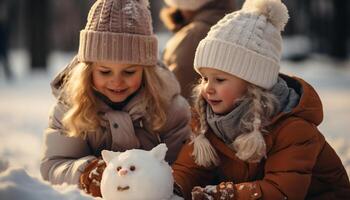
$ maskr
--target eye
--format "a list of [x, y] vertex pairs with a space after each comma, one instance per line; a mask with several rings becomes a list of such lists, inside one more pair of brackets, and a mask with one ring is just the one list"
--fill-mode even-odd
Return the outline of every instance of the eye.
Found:
[[117, 171], [120, 171], [122, 167], [120, 166], [118, 166], [117, 169]]
[[220, 78], [216, 78], [217, 83], [218, 82], [222, 82], [226, 80], [227, 79]]
[[131, 171], [133, 171], [137, 168], [133, 165], [131, 165], [130, 168]]
[[135, 74], [136, 70], [128, 70], [130, 71], [125, 71], [123, 72], [127, 75], [131, 75]]
[[137, 71], [133, 70], [131, 71], [125, 71], [125, 73], [130, 74], [132, 74], [136, 72]]
[[99, 71], [102, 75], [106, 75], [110, 74], [111, 71], [107, 70], [101, 70]]

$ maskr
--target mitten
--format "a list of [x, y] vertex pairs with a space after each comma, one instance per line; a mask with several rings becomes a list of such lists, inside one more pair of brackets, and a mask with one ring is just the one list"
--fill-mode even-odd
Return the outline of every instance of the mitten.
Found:
[[86, 167], [83, 173], [81, 174], [80, 179], [80, 188], [84, 190], [87, 193], [95, 197], [101, 197], [100, 185], [102, 177], [103, 172], [106, 167], [106, 164], [103, 159], [97, 158], [93, 160], [86, 166]]
[[204, 188], [197, 186], [192, 189], [192, 200], [234, 200], [235, 198], [235, 187], [234, 183], [230, 182], [223, 182], [218, 185], [209, 185]]

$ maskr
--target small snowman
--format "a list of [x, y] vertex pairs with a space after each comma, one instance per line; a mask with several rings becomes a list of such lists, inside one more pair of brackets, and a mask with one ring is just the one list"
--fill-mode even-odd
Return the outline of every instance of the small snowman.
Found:
[[138, 149], [128, 150], [124, 152], [114, 152], [106, 150], [102, 150], [102, 158], [107, 164], [107, 166], [103, 173], [101, 183], [101, 193], [104, 200], [116, 200], [114, 199], [123, 200], [180, 200], [184, 199], [173, 194], [173, 184], [174, 182], [172, 174], [172, 169], [164, 159], [166, 154], [167, 148], [165, 144], [160, 144], [149, 151], [147, 151]]

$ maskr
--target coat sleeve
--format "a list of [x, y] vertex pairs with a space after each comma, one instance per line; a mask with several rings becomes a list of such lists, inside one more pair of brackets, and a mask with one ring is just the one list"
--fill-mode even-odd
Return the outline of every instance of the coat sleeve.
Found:
[[167, 122], [160, 135], [162, 142], [166, 143], [168, 150], [166, 157], [166, 160], [171, 164], [174, 162], [183, 144], [189, 139], [191, 131], [189, 126], [190, 116], [190, 109], [189, 105], [185, 99], [181, 95], [176, 95], [173, 99], [169, 109], [167, 112]]
[[43, 179], [48, 181], [54, 184], [60, 184], [64, 183], [73, 184], [78, 184], [80, 175], [83, 170], [90, 160], [94, 159], [95, 157], [91, 155], [91, 151], [87, 141], [81, 138], [69, 137], [64, 134], [64, 129], [61, 121], [66, 110], [64, 105], [59, 102], [54, 106], [49, 119], [49, 125], [44, 133], [43, 150], [42, 148], [43, 153], [40, 165], [40, 171]]
[[176, 161], [172, 166], [174, 179], [175, 183], [179, 186], [184, 198], [187, 199], [191, 199], [191, 191], [194, 186], [204, 186], [209, 185], [213, 181], [215, 168], [213, 167], [207, 168], [199, 166], [196, 164], [192, 155], [193, 149], [193, 144], [190, 142], [183, 146]]
[[319, 133], [314, 125], [300, 119], [297, 119], [285, 125], [280, 129], [276, 139], [274, 142], [274, 146], [267, 156], [264, 172], [264, 179], [256, 181], [238, 184], [236, 185], [237, 191], [237, 200], [250, 199], [287, 199], [292, 200], [305, 199], [311, 181], [312, 171], [318, 156], [324, 144], [324, 137]]

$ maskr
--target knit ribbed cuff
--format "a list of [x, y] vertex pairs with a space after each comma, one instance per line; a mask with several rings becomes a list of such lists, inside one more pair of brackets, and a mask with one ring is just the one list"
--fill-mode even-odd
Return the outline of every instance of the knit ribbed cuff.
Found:
[[157, 65], [158, 45], [157, 39], [154, 35], [148, 36], [133, 34], [118, 33], [104, 32], [100, 32], [88, 30], [82, 30], [80, 33], [80, 44], [78, 53], [78, 57], [79, 61], [92, 62], [110, 62], [126, 64], [149, 65]]
[[238, 45], [219, 40], [213, 39], [203, 39], [197, 48], [194, 61], [194, 67], [197, 72], [200, 68], [205, 67], [217, 69], [228, 73], [236, 76], [256, 85], [266, 89], [270, 89], [277, 81], [280, 65], [273, 60], [269, 58], [247, 49]]

